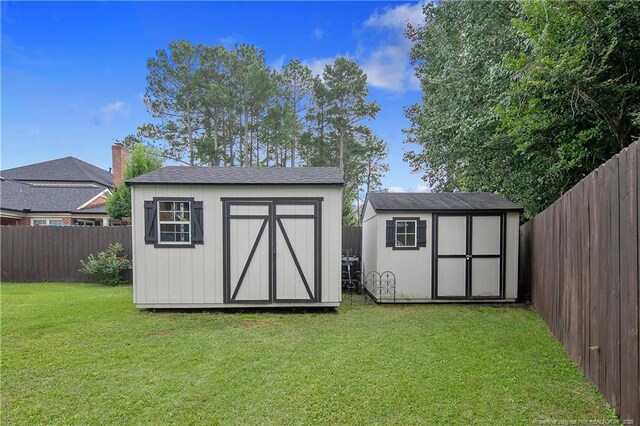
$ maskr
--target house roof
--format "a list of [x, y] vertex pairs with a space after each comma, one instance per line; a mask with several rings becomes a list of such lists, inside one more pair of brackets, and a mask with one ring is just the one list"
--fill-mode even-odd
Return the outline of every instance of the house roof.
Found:
[[[36, 186], [26, 183], [4, 178], [0, 180], [0, 208], [4, 210], [22, 211], [29, 210], [32, 212], [72, 212], [88, 201], [105, 191], [106, 188], [102, 186], [84, 187], [54, 186]], [[101, 211], [92, 211], [96, 213], [104, 213], [104, 206], [100, 206]]]
[[21, 181], [66, 182], [93, 182], [108, 187], [112, 187], [112, 174], [109, 172], [74, 157], [69, 156], [62, 158], [28, 165], [0, 171], [0, 177]]
[[297, 168], [275, 167], [211, 167], [189, 166], [167, 166], [152, 172], [127, 180], [126, 184], [225, 184], [236, 185], [259, 184], [279, 184], [288, 185], [311, 184], [331, 184], [342, 185], [344, 181], [341, 173], [338, 168], [330, 167], [301, 167]]
[[520, 211], [524, 209], [517, 204], [488, 192], [472, 192], [468, 193], [368, 193], [367, 200], [376, 211], [479, 211], [496, 211]]
[[106, 203], [101, 205], [75, 210], [74, 213], [88, 213], [86, 214], [102, 213], [106, 214]]

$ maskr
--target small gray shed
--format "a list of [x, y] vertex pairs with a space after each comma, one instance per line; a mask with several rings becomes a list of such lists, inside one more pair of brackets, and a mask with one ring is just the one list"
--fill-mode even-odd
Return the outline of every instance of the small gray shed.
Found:
[[339, 305], [341, 298], [341, 251], [342, 175], [337, 168], [236, 168], [171, 166], [128, 180], [132, 195], [134, 304], [140, 308], [198, 308], [302, 306], [334, 307]]
[[362, 250], [363, 280], [372, 296], [379, 302], [492, 301], [515, 301], [517, 296], [519, 227], [519, 218], [523, 207], [490, 193], [368, 193], [363, 209]]

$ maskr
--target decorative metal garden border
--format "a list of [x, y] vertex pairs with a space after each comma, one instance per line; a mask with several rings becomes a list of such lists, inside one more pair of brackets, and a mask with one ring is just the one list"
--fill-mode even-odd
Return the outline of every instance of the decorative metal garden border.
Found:
[[367, 274], [364, 285], [366, 290], [376, 302], [380, 303], [383, 298], [387, 299], [391, 298], [395, 304], [396, 296], [396, 277], [394, 273], [390, 271], [386, 271], [379, 273], [376, 271], [372, 271]]

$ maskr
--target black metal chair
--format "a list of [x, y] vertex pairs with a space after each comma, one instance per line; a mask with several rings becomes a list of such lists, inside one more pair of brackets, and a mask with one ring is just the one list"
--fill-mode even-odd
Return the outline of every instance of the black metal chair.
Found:
[[350, 250], [344, 250], [342, 258], [342, 290], [350, 295], [350, 300], [353, 304], [352, 293], [361, 293], [360, 266], [360, 257], [352, 255]]

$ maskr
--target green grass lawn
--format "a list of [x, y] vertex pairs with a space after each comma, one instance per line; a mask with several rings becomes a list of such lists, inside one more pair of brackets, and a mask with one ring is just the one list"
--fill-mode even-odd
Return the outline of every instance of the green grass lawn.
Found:
[[133, 423], [234, 424], [409, 424], [450, 423], [532, 424], [535, 420], [615, 419], [614, 413], [573, 364], [534, 311], [518, 308], [428, 305], [410, 306], [353, 305], [339, 308], [336, 313], [261, 313], [179, 312], [165, 313], [138, 311], [132, 305], [132, 288], [77, 284], [1, 284], [1, 368], [2, 424], [129, 424]]

